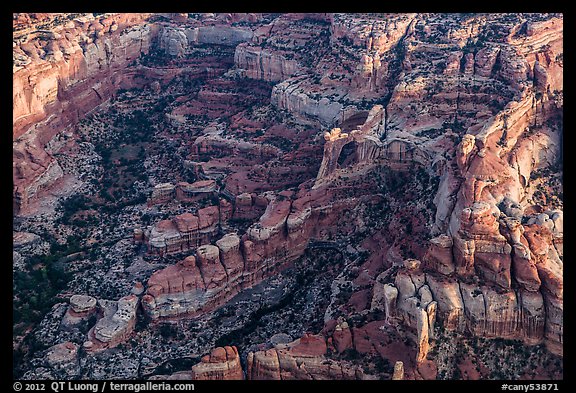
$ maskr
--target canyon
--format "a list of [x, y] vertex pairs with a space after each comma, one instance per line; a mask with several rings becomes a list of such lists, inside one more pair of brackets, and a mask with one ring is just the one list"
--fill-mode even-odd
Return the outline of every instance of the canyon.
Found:
[[14, 377], [19, 379], [284, 380], [296, 379], [409, 380], [436, 379], [563, 379], [563, 18], [561, 14], [267, 14], [137, 14], [13, 14], [13, 173]]

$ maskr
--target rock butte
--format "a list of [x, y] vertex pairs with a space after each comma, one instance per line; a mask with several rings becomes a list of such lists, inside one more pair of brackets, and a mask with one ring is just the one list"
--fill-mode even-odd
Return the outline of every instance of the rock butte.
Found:
[[[224, 111], [242, 96], [222, 87], [247, 80], [270, 82], [270, 107], [316, 129], [303, 153], [316, 159], [314, 170], [296, 165], [300, 153], [270, 142], [271, 130], [236, 140], [230, 126], [213, 121], [189, 144], [182, 167], [196, 174], [191, 182], [165, 178], [151, 186], [146, 208], [159, 210], [181, 205], [182, 209], [131, 229], [135, 245], [161, 262], [175, 255], [181, 260], [156, 266], [116, 302], [79, 294], [72, 296], [60, 325], [70, 328], [96, 315], [96, 321], [79, 343], [63, 342], [49, 348], [45, 366], [64, 375], [79, 375], [78, 357], [116, 347], [141, 334], [134, 331], [139, 312], [152, 321], [149, 326], [195, 320], [216, 311], [239, 294], [279, 274], [312, 249], [331, 248], [358, 262], [360, 249], [369, 253], [349, 282], [352, 289], [346, 298], [334, 281], [322, 328], [288, 342], [255, 343], [248, 349], [237, 343], [203, 349], [205, 356], [191, 368], [171, 375], [153, 375], [151, 379], [369, 379], [373, 377], [351, 353], [387, 359], [391, 367], [380, 374], [392, 379], [433, 379], [439, 377], [434, 348], [440, 348], [440, 336], [452, 331], [467, 337], [517, 340], [528, 346], [543, 344], [553, 355], [563, 356], [563, 204], [552, 203], [551, 179], [562, 168], [563, 17], [551, 14], [412, 14], [367, 14], [205, 14], [193, 19], [184, 14], [91, 14], [40, 30], [41, 21], [54, 21], [54, 15], [14, 14], [13, 202], [16, 215], [26, 213], [66, 175], [66, 168], [50, 147], [56, 137], [124, 88], [162, 90], [167, 81], [185, 71], [170, 69], [160, 71], [137, 63], [141, 55], [156, 53], [178, 62], [209, 46], [233, 49], [233, 64], [191, 68], [192, 75], [224, 74], [218, 89], [201, 88], [194, 99]], [[37, 242], [37, 234], [20, 231], [13, 235], [19, 250]], [[435, 187], [399, 195], [406, 183], [432, 184], [437, 179]], [[244, 131], [251, 125], [240, 115], [231, 123]], [[389, 219], [376, 233], [370, 233], [375, 219]], [[282, 170], [267, 162], [290, 161]], [[393, 338], [404, 334], [409, 345]], [[185, 114], [171, 113], [174, 123]]]

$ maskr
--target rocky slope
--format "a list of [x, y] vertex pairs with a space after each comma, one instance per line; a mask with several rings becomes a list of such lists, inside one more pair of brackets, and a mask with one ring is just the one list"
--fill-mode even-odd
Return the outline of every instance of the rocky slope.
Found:
[[[237, 28], [229, 26], [230, 21], [217, 19], [217, 26], [202, 26], [202, 21], [179, 19], [190, 27], [182, 28], [176, 27], [173, 22], [179, 20], [177, 15], [128, 14], [115, 13], [107, 14], [14, 14], [13, 70], [13, 136], [16, 142], [13, 151], [14, 204], [16, 211], [22, 207], [41, 189], [49, 186], [63, 176], [58, 163], [46, 148], [46, 144], [61, 131], [78, 122], [84, 115], [111, 98], [118, 89], [126, 89], [138, 86], [142, 87], [141, 70], [135, 72], [135, 60], [148, 53], [153, 45], [168, 56], [181, 56], [188, 50], [197, 45], [225, 45], [235, 47], [238, 43], [250, 40], [253, 34], [251, 28]], [[255, 15], [249, 18], [253, 22], [257, 22], [259, 18]]]
[[148, 53], [154, 29], [145, 21], [150, 14], [118, 14], [101, 16], [68, 14], [61, 16], [54, 14], [38, 22], [33, 20], [26, 24], [26, 28], [15, 32], [13, 54], [13, 137], [15, 141], [13, 152], [14, 195], [16, 211], [35, 195], [39, 188], [47, 186], [62, 176], [62, 171], [58, 169], [58, 164], [45, 149], [45, 145], [60, 131], [80, 119], [88, 112], [109, 98], [118, 87], [133, 85], [129, 74], [124, 73], [125, 68], [143, 53]]

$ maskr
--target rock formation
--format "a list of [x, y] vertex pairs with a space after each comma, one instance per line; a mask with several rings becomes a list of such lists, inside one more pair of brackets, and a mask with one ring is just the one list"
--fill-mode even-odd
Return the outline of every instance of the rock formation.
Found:
[[55, 376], [63, 378], [73, 378], [79, 376], [80, 372], [79, 355], [78, 357], [79, 346], [72, 342], [65, 342], [53, 346], [48, 349], [46, 355], [46, 366], [51, 369]]
[[403, 380], [404, 378], [404, 367], [403, 362], [399, 361], [397, 361], [394, 366], [394, 374], [393, 372], [392, 380]]
[[324, 356], [327, 350], [324, 338], [312, 335], [306, 335], [288, 344], [279, 344], [275, 347], [267, 350], [248, 353], [246, 374], [248, 379], [259, 380], [286, 380], [301, 379], [305, 380], [334, 379], [360, 379], [361, 371], [354, 367], [328, 359]]
[[273, 82], [282, 81], [299, 73], [301, 67], [295, 60], [290, 60], [274, 51], [267, 51], [261, 47], [248, 44], [241, 44], [236, 47], [234, 59], [236, 66], [243, 71], [245, 77], [256, 79], [260, 79]]
[[[314, 55], [319, 49], [311, 45], [312, 41], [318, 43], [323, 39], [323, 32], [327, 25], [319, 25], [324, 18], [312, 22], [311, 15], [285, 14], [275, 19], [269, 24], [263, 26], [256, 30], [252, 42], [243, 43], [237, 46], [234, 57], [236, 71], [240, 76], [274, 82], [278, 82], [303, 73], [315, 62]], [[326, 26], [325, 28], [317, 29], [321, 26]]]
[[191, 184], [186, 182], [180, 182], [175, 185], [168, 183], [162, 183], [155, 186], [149, 201], [150, 204], [164, 203], [175, 200], [175, 201], [188, 203], [198, 201], [217, 195], [217, 186], [214, 180], [209, 179], [195, 182]]
[[161, 221], [144, 234], [144, 241], [148, 248], [149, 254], [156, 254], [161, 256], [167, 253], [172, 253], [190, 249], [204, 243], [211, 241], [218, 231], [220, 221], [219, 206], [210, 206], [199, 210], [196, 215], [189, 213], [184, 213], [175, 217], [171, 220], [165, 220]]
[[260, 217], [264, 212], [269, 202], [265, 197], [261, 197], [254, 193], [253, 194], [247, 193], [243, 193], [236, 196], [234, 206], [233, 219], [254, 219]]
[[159, 49], [163, 51], [169, 56], [176, 57], [184, 57], [189, 48], [195, 45], [215, 45], [236, 46], [241, 43], [252, 40], [253, 32], [249, 29], [241, 28], [229, 26], [224, 23], [217, 26], [204, 26], [184, 28], [172, 26], [162, 26], [158, 34]]
[[382, 106], [376, 105], [369, 111], [363, 124], [359, 124], [357, 128], [347, 133], [342, 132], [341, 128], [334, 128], [329, 132], [324, 132], [324, 138], [325, 142], [323, 159], [317, 177], [317, 183], [332, 174], [339, 168], [338, 164], [343, 147], [348, 144], [354, 142], [356, 148], [354, 154], [356, 164], [370, 163], [383, 154], [383, 144], [379, 141], [384, 132], [385, 115]]
[[352, 334], [348, 324], [346, 321], [342, 321], [336, 325], [335, 330], [332, 336], [332, 341], [335, 348], [338, 353], [343, 353], [347, 349], [352, 348]]
[[213, 349], [211, 353], [203, 357], [201, 362], [192, 367], [192, 380], [244, 380], [244, 375], [241, 366], [238, 351], [235, 347], [226, 346]]
[[291, 204], [288, 200], [271, 202], [264, 214], [257, 223], [250, 227], [246, 235], [241, 240], [236, 234], [227, 234], [217, 241], [215, 246], [206, 244], [196, 248], [196, 257], [190, 256], [179, 263], [153, 274], [148, 283], [147, 295], [143, 299], [143, 304], [148, 313], [154, 318], [182, 315], [196, 315], [200, 312], [222, 304], [244, 288], [250, 287], [271, 274], [292, 256], [300, 255], [304, 250], [295, 250], [296, 254], [286, 252], [283, 247], [286, 237], [286, 221], [290, 211]]
[[[537, 226], [522, 224], [523, 208], [526, 204], [525, 194], [529, 175], [525, 174], [535, 169], [519, 163], [515, 150], [523, 146], [530, 118], [534, 116], [531, 93], [525, 88], [527, 81], [527, 62], [534, 63], [535, 87], [542, 85], [544, 72], [532, 58], [540, 49], [533, 47], [531, 54], [525, 53], [519, 55], [513, 48], [488, 46], [477, 52], [475, 59], [475, 73], [489, 78], [496, 62], [500, 62], [500, 76], [521, 90], [520, 99], [509, 103], [502, 111], [472, 134], [465, 135], [456, 149], [456, 162], [461, 182], [457, 192], [446, 234], [432, 239], [425, 261], [431, 275], [427, 276], [434, 298], [438, 303], [438, 314], [446, 326], [459, 329], [466, 328], [477, 336], [517, 338], [532, 344], [545, 341], [548, 347], [556, 353], [562, 340], [560, 331], [554, 327], [557, 320], [558, 301], [562, 296], [560, 280], [553, 279], [554, 297], [543, 286], [549, 271], [545, 266], [556, 266], [555, 278], [561, 276], [561, 264], [553, 251], [548, 257], [548, 250], [554, 248], [552, 238], [546, 234], [546, 220], [542, 219]], [[478, 276], [481, 284], [471, 284], [456, 280], [433, 278], [439, 274], [450, 277]], [[449, 174], [445, 179], [446, 185], [451, 180]], [[532, 233], [538, 233], [531, 244]], [[441, 185], [438, 197], [444, 192]], [[545, 302], [550, 302], [550, 307], [544, 307]], [[527, 223], [536, 222], [533, 217]]]
[[[151, 26], [144, 22], [151, 14], [114, 14], [96, 18], [89, 14], [69, 20], [57, 18], [57, 14], [52, 14], [49, 18], [50, 31], [34, 28], [35, 23], [15, 34], [14, 58], [13, 115], [13, 136], [15, 140], [13, 155], [13, 171], [15, 207], [25, 206], [38, 190], [49, 185], [62, 176], [57, 162], [45, 149], [45, 145], [60, 130], [75, 122], [82, 116], [110, 97], [118, 86], [122, 86], [130, 76], [122, 73], [127, 65], [149, 49], [152, 32]], [[26, 131], [38, 129], [30, 133]]]
[[91, 352], [96, 352], [115, 347], [129, 338], [136, 324], [136, 311], [140, 300], [134, 295], [129, 295], [116, 301], [103, 300], [99, 300], [100, 311], [101, 315], [96, 324], [88, 333], [88, 340], [83, 345], [84, 349]]
[[326, 97], [312, 96], [307, 93], [307, 87], [304, 83], [307, 78], [300, 76], [295, 76], [277, 84], [274, 86], [271, 99], [273, 104], [279, 109], [288, 111], [305, 117], [309, 117], [317, 119], [324, 125], [331, 126], [335, 125], [342, 116], [344, 106], [340, 103], [336, 101], [332, 101]]
[[383, 293], [387, 321], [391, 322], [399, 319], [402, 323], [415, 329], [416, 330], [417, 352], [416, 361], [421, 362], [426, 359], [429, 348], [429, 340], [433, 335], [438, 303], [434, 299], [430, 288], [426, 283], [426, 277], [420, 268], [421, 263], [417, 260], [406, 260], [404, 263], [404, 268], [396, 274], [394, 285], [378, 283], [378, 278], [373, 290], [375, 294]]
[[62, 321], [62, 325], [76, 325], [83, 321], [87, 321], [91, 316], [96, 314], [97, 310], [97, 299], [93, 297], [85, 295], [73, 295], [70, 299], [70, 304], [64, 317]]
[[221, 281], [226, 279], [224, 268], [220, 265], [208, 264], [201, 265], [194, 256], [190, 256], [177, 264], [155, 273], [151, 277], [148, 282], [148, 288], [142, 300], [143, 306], [147, 313], [154, 318], [194, 314], [202, 311], [205, 306], [209, 306], [219, 300], [218, 295], [224, 289]]

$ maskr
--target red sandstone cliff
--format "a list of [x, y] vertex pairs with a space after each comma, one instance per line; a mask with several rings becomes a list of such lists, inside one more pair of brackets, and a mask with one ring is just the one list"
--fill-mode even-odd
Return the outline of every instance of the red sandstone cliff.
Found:
[[36, 192], [63, 175], [49, 153], [45, 152], [45, 146], [51, 138], [101, 103], [105, 101], [118, 89], [130, 86], [130, 74], [125, 74], [126, 67], [142, 54], [148, 52], [154, 32], [154, 27], [145, 22], [151, 14], [104, 14], [100, 16], [68, 14], [47, 14], [37, 21], [32, 19], [25, 28], [14, 33], [13, 64], [13, 137], [15, 142], [13, 150], [13, 171], [15, 208], [23, 207]]

